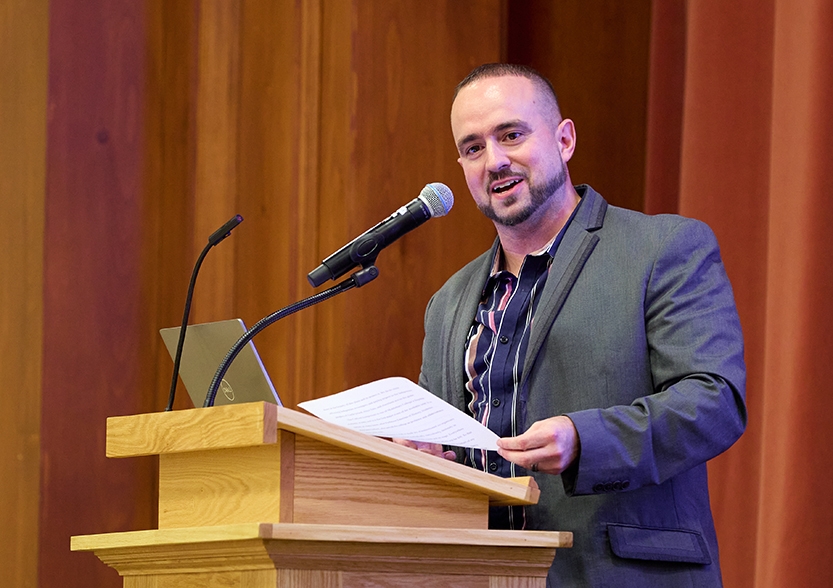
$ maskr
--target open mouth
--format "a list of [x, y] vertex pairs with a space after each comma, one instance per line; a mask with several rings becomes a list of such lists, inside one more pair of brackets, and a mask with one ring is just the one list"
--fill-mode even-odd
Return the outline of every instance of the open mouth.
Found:
[[520, 179], [515, 179], [493, 186], [492, 191], [496, 193], [502, 193], [512, 189], [515, 185], [519, 184], [522, 180]]

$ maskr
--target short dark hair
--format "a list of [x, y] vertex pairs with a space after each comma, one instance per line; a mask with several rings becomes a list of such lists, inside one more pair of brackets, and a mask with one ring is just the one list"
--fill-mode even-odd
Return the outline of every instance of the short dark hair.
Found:
[[509, 76], [522, 77], [526, 78], [532, 81], [543, 94], [552, 98], [556, 111], [560, 112], [559, 102], [553, 86], [549, 80], [539, 72], [533, 68], [525, 65], [505, 63], [488, 63], [479, 66], [474, 69], [456, 86], [452, 102], [463, 88], [481, 79]]

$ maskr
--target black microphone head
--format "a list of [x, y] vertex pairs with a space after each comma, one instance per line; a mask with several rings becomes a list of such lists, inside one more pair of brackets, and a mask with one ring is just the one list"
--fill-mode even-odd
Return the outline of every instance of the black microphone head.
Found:
[[208, 238], [208, 242], [212, 247], [215, 246], [229, 236], [232, 230], [243, 221], [243, 217], [238, 214], [233, 217], [217, 230]]
[[445, 216], [452, 208], [454, 201], [454, 197], [452, 191], [445, 185], [438, 182], [426, 184], [418, 197], [429, 207], [431, 218]]

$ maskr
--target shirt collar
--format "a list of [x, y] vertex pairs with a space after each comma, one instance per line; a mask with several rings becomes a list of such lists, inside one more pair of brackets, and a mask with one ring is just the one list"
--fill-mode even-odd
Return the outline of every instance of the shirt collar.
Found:
[[[567, 221], [557, 234], [553, 236], [549, 242], [540, 249], [534, 252], [529, 253], [524, 257], [537, 256], [541, 256], [547, 254], [552, 258], [555, 254], [561, 241], [567, 229], [575, 216], [583, 201], [584, 189], [578, 193], [581, 197]], [[499, 244], [493, 257], [489, 279], [484, 287], [485, 291], [491, 278], [499, 274], [504, 270], [499, 270], [502, 253], [502, 245]], [[584, 188], [584, 186], [579, 187]]]

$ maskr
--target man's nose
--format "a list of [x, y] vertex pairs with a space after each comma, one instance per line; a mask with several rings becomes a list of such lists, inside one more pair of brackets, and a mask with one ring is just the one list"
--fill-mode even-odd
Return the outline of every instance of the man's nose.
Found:
[[502, 170], [510, 165], [510, 161], [505, 151], [499, 143], [490, 141], [486, 145], [486, 152], [487, 157], [486, 162], [488, 170], [494, 172]]

